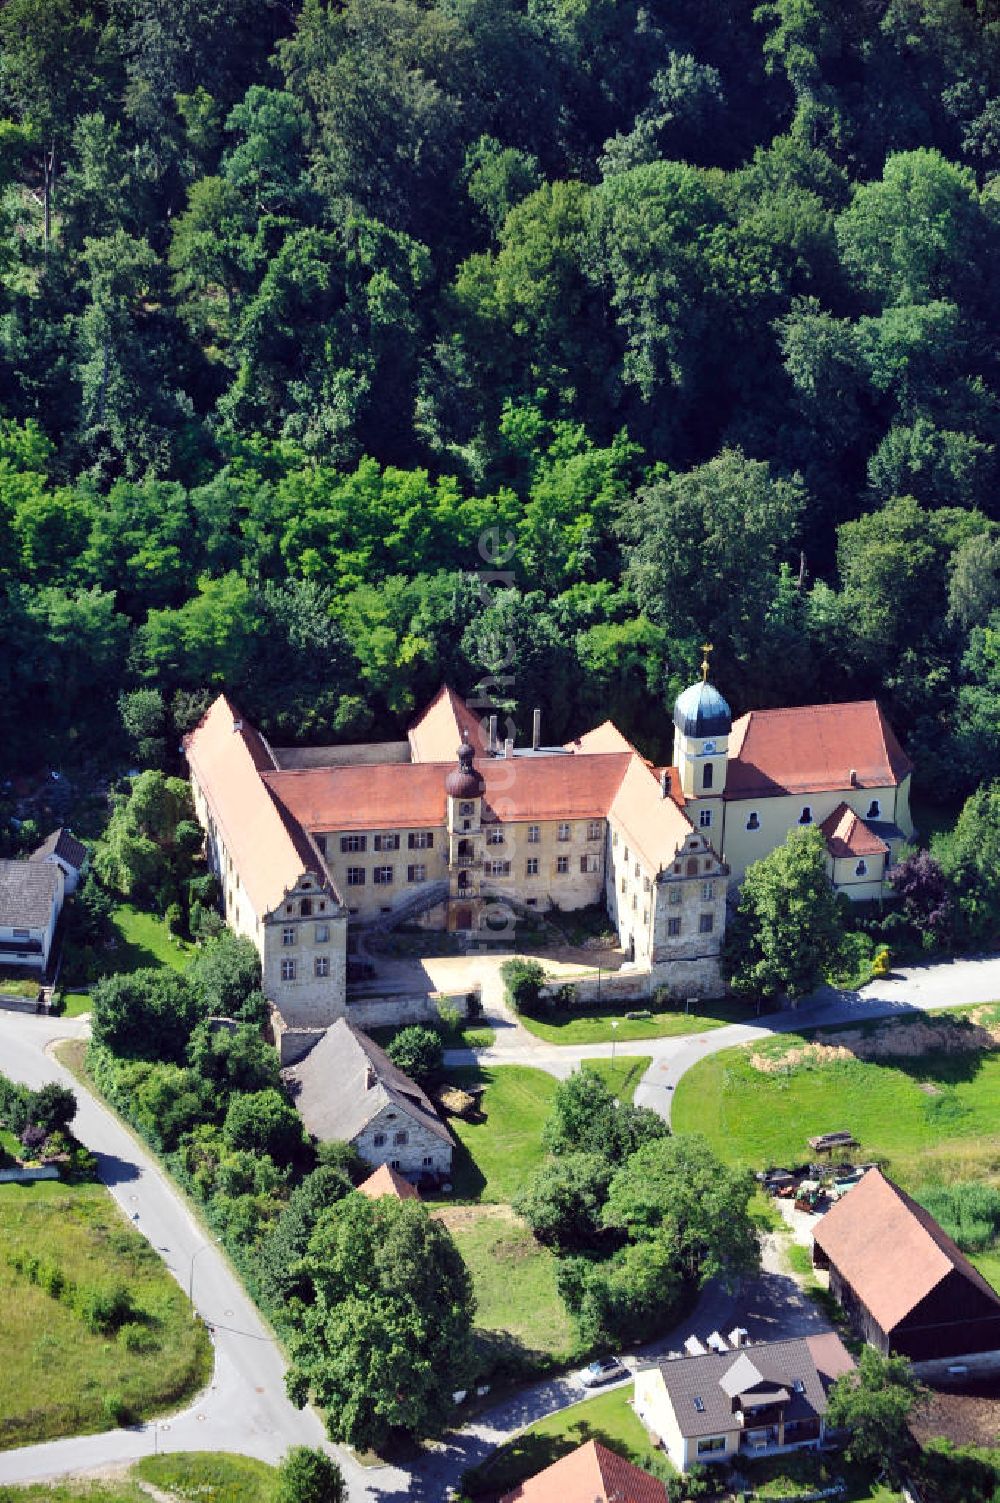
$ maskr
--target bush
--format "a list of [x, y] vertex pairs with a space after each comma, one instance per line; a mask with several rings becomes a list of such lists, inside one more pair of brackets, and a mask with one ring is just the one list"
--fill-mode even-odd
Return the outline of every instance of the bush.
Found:
[[443, 1047], [440, 1035], [431, 1028], [417, 1025], [404, 1028], [390, 1043], [386, 1052], [396, 1066], [423, 1087], [435, 1084], [441, 1077], [443, 1062]]
[[347, 1493], [342, 1474], [337, 1464], [322, 1451], [297, 1445], [289, 1451], [280, 1466], [278, 1483], [274, 1503], [345, 1503]]
[[118, 1393], [110, 1393], [104, 1396], [103, 1405], [104, 1413], [109, 1422], [117, 1427], [123, 1427], [129, 1424], [132, 1418], [132, 1411], [129, 1405], [122, 1395]]
[[47, 1134], [65, 1131], [77, 1113], [77, 1103], [74, 1092], [69, 1088], [51, 1081], [29, 1096], [27, 1104], [28, 1121], [40, 1127]]
[[142, 1323], [130, 1321], [120, 1325], [117, 1336], [118, 1343], [128, 1352], [137, 1354], [153, 1352], [159, 1349], [160, 1343], [152, 1330]]
[[530, 1012], [538, 1010], [540, 1002], [540, 993], [545, 981], [545, 974], [542, 966], [537, 962], [514, 958], [503, 963], [501, 967], [501, 975], [504, 985], [506, 999], [516, 1012]]
[[76, 1311], [92, 1333], [108, 1335], [116, 1333], [118, 1329], [135, 1315], [129, 1291], [125, 1284], [120, 1282], [106, 1286], [83, 1285], [77, 1290], [75, 1304]]
[[304, 1146], [303, 1126], [298, 1114], [277, 1089], [266, 1090], [234, 1096], [229, 1105], [223, 1128], [224, 1138], [230, 1147], [268, 1155], [279, 1165], [287, 1164], [302, 1154]]
[[27, 1088], [0, 1075], [0, 1125], [5, 1127], [12, 1133], [19, 1136], [28, 1123], [27, 1106], [30, 1094]]

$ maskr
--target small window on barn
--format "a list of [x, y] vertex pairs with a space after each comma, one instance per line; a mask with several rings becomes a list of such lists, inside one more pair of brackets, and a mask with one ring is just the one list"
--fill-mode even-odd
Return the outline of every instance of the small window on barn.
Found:
[[813, 819], [811, 806], [807, 805], [803, 807], [798, 821], [800, 825], [808, 825], [812, 823]]
[[857, 863], [855, 870], [855, 875], [858, 877], [862, 877], [866, 876], [868, 870], [866, 861], [864, 859], [860, 859]]
[[881, 818], [880, 801], [874, 798], [870, 803], [866, 818], [877, 820]]
[[750, 811], [747, 818], [746, 829], [749, 831], [757, 831], [760, 827], [760, 823], [759, 816], [757, 811]]

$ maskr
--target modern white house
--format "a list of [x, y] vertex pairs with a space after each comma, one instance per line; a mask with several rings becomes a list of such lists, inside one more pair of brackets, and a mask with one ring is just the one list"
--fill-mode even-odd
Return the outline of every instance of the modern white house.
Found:
[[0, 964], [37, 971], [41, 977], [47, 970], [55, 931], [65, 894], [65, 880], [61, 867], [48, 861], [0, 860]]
[[826, 1435], [827, 1392], [835, 1379], [852, 1370], [854, 1363], [839, 1337], [833, 1332], [799, 1339], [762, 1343], [744, 1348], [664, 1360], [636, 1370], [634, 1410], [681, 1473], [691, 1466], [821, 1446]]

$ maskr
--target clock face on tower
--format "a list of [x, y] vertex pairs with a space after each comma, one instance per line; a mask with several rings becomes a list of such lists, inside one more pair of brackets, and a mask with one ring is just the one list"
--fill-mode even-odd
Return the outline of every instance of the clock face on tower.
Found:
[[703, 743], [703, 753], [707, 755], [715, 752], [716, 748], [716, 744], [714, 740], [708, 740]]

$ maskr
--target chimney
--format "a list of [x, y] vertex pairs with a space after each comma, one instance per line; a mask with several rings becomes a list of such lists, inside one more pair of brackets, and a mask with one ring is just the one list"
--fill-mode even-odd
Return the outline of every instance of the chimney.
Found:
[[668, 769], [664, 769], [661, 773], [660, 778], [661, 796], [665, 799], [670, 797], [670, 775]]
[[243, 727], [243, 723], [242, 719], [237, 719], [233, 721], [233, 732], [238, 733], [242, 731]]
[[858, 775], [856, 770], [852, 768], [849, 775], [850, 783], [850, 787], [859, 787]]
[[366, 1081], [365, 1086], [366, 1090], [371, 1090], [375, 1087], [377, 1078], [374, 1066], [369, 1062], [366, 1068]]
[[532, 748], [537, 751], [540, 748], [541, 738], [541, 708], [535, 708], [533, 712], [532, 743]]
[[506, 738], [504, 742], [504, 758], [509, 759], [513, 758], [514, 752], [514, 742], [512, 738]]
[[497, 714], [491, 714], [488, 720], [488, 746], [487, 750], [490, 755], [495, 755], [497, 750]]

